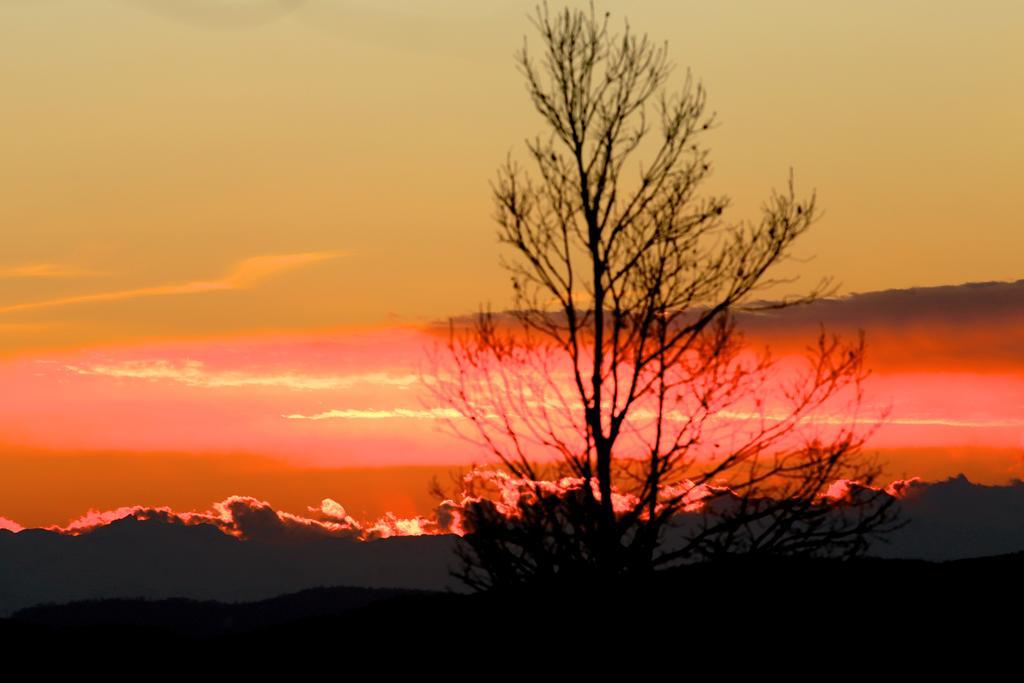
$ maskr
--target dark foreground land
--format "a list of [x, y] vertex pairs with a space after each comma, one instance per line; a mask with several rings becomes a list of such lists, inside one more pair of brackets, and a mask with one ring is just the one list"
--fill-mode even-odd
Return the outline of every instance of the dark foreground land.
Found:
[[581, 590], [569, 588], [472, 595], [420, 591], [323, 587], [248, 604], [185, 600], [99, 600], [27, 608], [0, 622], [0, 645], [11, 654], [39, 646], [67, 657], [80, 653], [151, 655], [150, 661], [176, 662], [183, 653], [213, 655], [248, 665], [279, 656], [331, 659], [375, 653], [433, 653], [463, 651], [506, 657], [516, 652], [547, 652], [579, 646], [635, 649], [638, 643], [660, 657], [670, 653], [732, 656], [736, 652], [798, 659], [813, 651], [818, 658], [834, 652], [837, 657], [927, 656], [931, 662], [974, 641], [993, 651], [1014, 652], [1021, 642], [1020, 618], [1024, 611], [1024, 553], [942, 563], [870, 559], [847, 562], [816, 560], [737, 560], [691, 566], [653, 576], [642, 584]]

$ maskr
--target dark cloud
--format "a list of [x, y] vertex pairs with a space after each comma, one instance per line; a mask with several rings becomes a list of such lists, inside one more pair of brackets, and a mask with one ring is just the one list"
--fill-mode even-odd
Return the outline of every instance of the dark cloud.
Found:
[[[742, 312], [735, 316], [741, 328], [753, 344], [766, 344], [778, 352], [803, 352], [822, 331], [847, 336], [865, 332], [870, 366], [879, 370], [906, 371], [942, 369], [968, 371], [1024, 370], [1024, 280], [1013, 282], [997, 282], [914, 288], [852, 294], [780, 309], [771, 308], [772, 302], [754, 303], [763, 310]], [[456, 329], [467, 328], [476, 320], [472, 315], [453, 318]], [[507, 312], [496, 314], [496, 319], [501, 325], [517, 326], [516, 319]], [[438, 323], [428, 329], [442, 338], [449, 334], [449, 323]]]
[[995, 282], [888, 290], [866, 293], [856, 293], [841, 297], [826, 299], [806, 305], [745, 317], [750, 324], [814, 324], [853, 325], [861, 327], [878, 326], [900, 326], [945, 323], [978, 323], [1002, 319], [1006, 316], [1017, 316], [1019, 322], [1024, 314], [1024, 280], [1013, 282]]
[[865, 333], [871, 365], [880, 369], [902, 370], [935, 369], [986, 371], [1011, 368], [1024, 369], [1024, 280], [906, 289], [855, 294], [782, 310], [743, 314], [739, 318], [742, 328], [753, 338], [787, 350], [804, 345], [823, 327], [829, 332], [853, 334], [862, 329]]

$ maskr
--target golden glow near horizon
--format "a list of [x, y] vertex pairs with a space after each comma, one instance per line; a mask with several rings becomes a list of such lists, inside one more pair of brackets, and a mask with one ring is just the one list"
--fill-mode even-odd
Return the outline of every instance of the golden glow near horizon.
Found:
[[[532, 30], [527, 18], [533, 3], [165, 0], [49, 1], [0, 2], [0, 74], [5, 86], [0, 132], [0, 348], [7, 351], [238, 331], [420, 321], [473, 310], [484, 300], [500, 307], [509, 300], [508, 280], [500, 269], [488, 185], [498, 163], [542, 127], [531, 111], [511, 55]], [[812, 260], [788, 265], [808, 285], [831, 274], [849, 291], [1023, 277], [1019, 190], [1024, 173], [1023, 7], [1016, 2], [963, 2], [599, 3], [668, 45], [681, 81], [686, 67], [705, 82], [721, 125], [710, 138], [717, 170], [712, 189], [733, 195], [735, 218], [753, 218], [761, 200], [794, 169], [799, 189], [817, 189], [825, 215], [799, 247]], [[253, 258], [338, 252], [345, 258], [309, 261], [239, 286], [188, 290], [188, 283], [211, 283]], [[167, 296], [104, 296], [149, 290]]]

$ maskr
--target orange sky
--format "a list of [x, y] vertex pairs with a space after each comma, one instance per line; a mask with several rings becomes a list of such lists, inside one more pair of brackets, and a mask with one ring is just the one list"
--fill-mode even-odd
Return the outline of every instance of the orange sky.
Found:
[[[87, 506], [146, 504], [202, 507], [233, 493], [262, 496], [285, 508], [315, 503], [327, 495], [368, 512], [423, 510], [429, 476], [407, 467], [465, 464], [480, 454], [439, 430], [437, 415], [414, 381], [428, 337], [418, 330], [427, 322], [510, 301], [506, 274], [499, 267], [488, 182], [501, 161], [539, 130], [513, 63], [533, 3], [308, 1], [142, 0], [0, 2], [0, 149], [0, 467], [0, 514], [27, 524], [61, 523]], [[704, 80], [720, 124], [710, 139], [716, 172], [708, 190], [732, 195], [735, 219], [753, 217], [765, 195], [794, 169], [799, 188], [816, 188], [824, 214], [781, 275], [802, 274], [794, 289], [832, 275], [846, 292], [1023, 278], [1019, 188], [1024, 177], [1023, 6], [994, 0], [833, 3], [787, 0], [774, 3], [602, 3], [667, 44], [675, 62]], [[938, 478], [959, 472], [996, 483], [1020, 475], [1024, 382], [1020, 309], [1001, 310], [991, 302], [1022, 300], [1020, 289], [989, 291], [984, 306], [938, 295], [928, 316], [915, 301], [859, 300], [861, 306], [753, 327], [782, 350], [795, 350], [822, 318], [845, 331], [864, 326], [876, 366], [870, 400], [893, 407], [893, 418], [871, 445], [892, 455], [892, 474]], [[344, 467], [403, 468], [345, 476]], [[860, 309], [892, 312], [872, 318]]]
[[[186, 335], [428, 320], [509, 301], [507, 278], [500, 268], [488, 183], [508, 153], [521, 154], [523, 140], [541, 131], [511, 57], [531, 29], [527, 16], [534, 2], [311, 0], [96, 0], [0, 2], [0, 78], [4, 84], [0, 143], [0, 350]], [[681, 80], [686, 66], [705, 81], [719, 125], [709, 139], [716, 170], [708, 190], [733, 196], [732, 218], [752, 218], [771, 188], [783, 185], [792, 167], [800, 190], [817, 189], [824, 217], [797, 246], [803, 260], [787, 266], [808, 284], [833, 275], [846, 291], [1019, 278], [1024, 245], [1018, 190], [1024, 177], [1023, 72], [1024, 5], [1001, 0], [826, 3], [811, 0], [751, 1], [698, 4], [683, 2], [601, 3], [668, 46]], [[303, 253], [336, 255], [189, 294], [159, 295], [190, 283], [222, 282], [253, 258]], [[114, 293], [118, 297], [39, 307], [34, 304]]]

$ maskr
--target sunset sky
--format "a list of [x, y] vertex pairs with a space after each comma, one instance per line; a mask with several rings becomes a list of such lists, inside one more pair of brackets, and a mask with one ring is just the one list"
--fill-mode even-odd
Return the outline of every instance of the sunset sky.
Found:
[[[328, 496], [360, 515], [421, 514], [430, 509], [430, 479], [486, 456], [440, 429], [442, 413], [418, 383], [439, 320], [511, 302], [507, 275], [500, 267], [489, 184], [499, 163], [540, 130], [511, 57], [528, 33], [531, 3], [308, 0], [6, 0], [0, 8], [0, 375], [0, 515], [26, 525], [63, 524], [87, 510], [144, 504], [199, 510], [232, 494], [250, 495], [298, 512]], [[798, 190], [816, 190], [823, 215], [779, 274], [801, 278], [766, 294], [801, 292], [825, 275], [836, 278], [842, 300], [752, 323], [753, 335], [786, 351], [798, 350], [820, 321], [845, 332], [866, 329], [872, 375], [868, 399], [892, 415], [870, 446], [887, 457], [890, 476], [936, 479], [964, 472], [978, 481], [1004, 483], [1024, 473], [1024, 285], [960, 286], [1024, 279], [1024, 124], [1024, 5], [1009, 0], [872, 2], [609, 2], [598, 5], [669, 45], [680, 83], [687, 67], [706, 84], [719, 124], [709, 138], [716, 170], [708, 190], [730, 194], [734, 219], [756, 218], [761, 201], [794, 170]]]

